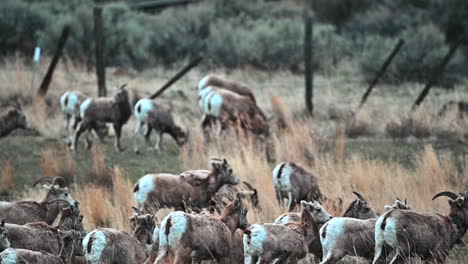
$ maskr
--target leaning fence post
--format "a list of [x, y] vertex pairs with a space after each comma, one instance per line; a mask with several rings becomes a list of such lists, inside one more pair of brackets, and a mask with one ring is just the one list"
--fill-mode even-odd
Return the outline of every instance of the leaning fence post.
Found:
[[458, 41], [452, 46], [447, 54], [444, 58], [440, 65], [432, 72], [431, 77], [425, 87], [419, 95], [411, 109], [413, 111], [415, 111], [418, 106], [422, 103], [428, 94], [433, 85], [438, 79], [443, 72], [446, 66], [451, 59], [455, 54], [459, 46], [460, 42], [461, 41]]
[[40, 59], [40, 54], [41, 50], [40, 47], [36, 47], [35, 50], [32, 64], [31, 68], [32, 76], [31, 82], [30, 91], [31, 98], [33, 98], [33, 92], [35, 80], [35, 77]]
[[98, 92], [98, 97], [105, 97], [107, 93], [106, 94], [105, 73], [105, 65], [103, 55], [103, 45], [104, 47], [102, 35], [103, 31], [102, 26], [102, 7], [96, 7], [93, 9], [94, 23], [94, 27], [95, 49], [96, 71], [97, 78]]
[[404, 44], [404, 40], [400, 39], [395, 47], [391, 53], [387, 58], [383, 64], [373, 80], [366, 91], [363, 96], [356, 112], [357, 113], [363, 106], [367, 100], [368, 97], [379, 80], [383, 75], [390, 64], [396, 55]]
[[304, 52], [305, 66], [305, 100], [306, 108], [309, 114], [313, 115], [313, 46], [312, 42], [313, 30], [312, 17], [306, 13], [305, 18]]
[[47, 72], [40, 86], [38, 91], [38, 95], [42, 97], [45, 96], [48, 90], [50, 83], [52, 79], [53, 73], [58, 62], [60, 58], [67, 39], [70, 32], [70, 26], [66, 25], [63, 30], [60, 38], [58, 42], [57, 49], [54, 55], [50, 64]]

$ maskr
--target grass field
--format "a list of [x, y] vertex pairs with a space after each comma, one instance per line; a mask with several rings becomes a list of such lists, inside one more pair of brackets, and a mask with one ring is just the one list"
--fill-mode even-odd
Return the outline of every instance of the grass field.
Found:
[[[39, 199], [41, 195], [39, 191], [29, 188], [35, 178], [45, 175], [61, 174], [75, 181], [71, 192], [81, 203], [88, 231], [104, 225], [128, 230], [128, 217], [131, 213], [130, 206], [134, 204], [132, 193], [133, 182], [146, 173], [160, 172], [179, 173], [188, 169], [207, 168], [210, 157], [226, 157], [239, 177], [252, 183], [259, 190], [263, 212], [250, 211], [249, 219], [250, 223], [271, 221], [284, 211], [276, 204], [270, 173], [274, 165], [282, 161], [293, 161], [316, 174], [323, 193], [334, 199], [340, 197], [347, 203], [353, 199], [352, 190], [358, 191], [364, 195], [378, 212], [382, 213], [383, 205], [393, 203], [395, 197], [406, 198], [415, 210], [448, 212], [447, 200], [431, 201], [432, 194], [444, 190], [462, 191], [468, 189], [468, 169], [467, 120], [457, 121], [449, 114], [441, 119], [435, 115], [446, 101], [467, 99], [468, 91], [464, 85], [448, 91], [435, 89], [419, 111], [413, 115], [407, 114], [422, 85], [408, 84], [397, 86], [378, 86], [352, 126], [350, 122], [352, 115], [367, 85], [350, 71], [328, 76], [317, 76], [315, 83], [315, 114], [312, 118], [303, 112], [303, 76], [284, 72], [264, 72], [253, 69], [244, 69], [232, 71], [199, 69], [191, 72], [157, 100], [171, 107], [178, 123], [190, 131], [190, 141], [180, 150], [167, 135], [163, 143], [164, 153], [132, 153], [134, 119], [125, 126], [122, 144], [126, 150], [119, 153], [114, 151], [112, 135], [104, 146], [96, 146], [91, 153], [81, 143], [74, 157], [65, 145], [63, 118], [58, 109], [58, 98], [65, 90], [80, 90], [94, 96], [96, 91], [94, 74], [79, 66], [60, 63], [47, 96], [48, 106], [28, 104], [30, 79], [30, 73], [20, 58], [9, 61], [0, 72], [2, 86], [0, 103], [6, 104], [10, 98], [20, 98], [35, 131], [16, 131], [7, 137], [0, 139], [0, 167], [3, 196], [10, 199], [20, 197]], [[246, 139], [236, 139], [228, 134], [205, 145], [198, 125], [202, 114], [198, 106], [195, 85], [207, 72], [216, 72], [251, 86], [262, 109], [274, 119], [271, 123], [273, 133], [266, 145], [260, 146]], [[147, 96], [161, 86], [175, 71], [158, 68], [128, 75], [113, 75], [114, 69], [108, 71], [108, 87], [129, 82], [132, 96]], [[450, 263], [465, 263], [468, 259], [467, 247], [454, 249]], [[274, 124], [280, 117], [289, 125], [287, 130], [278, 130]], [[404, 138], [393, 138], [388, 131], [396, 128]], [[159, 220], [170, 211], [162, 210], [157, 215]], [[335, 216], [340, 214], [340, 208], [330, 209]], [[43, 74], [47, 63], [44, 59], [40, 68]]]

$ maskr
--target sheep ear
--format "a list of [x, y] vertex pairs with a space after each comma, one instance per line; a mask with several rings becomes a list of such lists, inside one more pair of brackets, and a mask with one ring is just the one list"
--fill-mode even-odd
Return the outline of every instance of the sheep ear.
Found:
[[304, 208], [306, 208], [308, 205], [306, 201], [302, 200], [301, 201], [301, 206]]
[[361, 199], [357, 199], [356, 206], [357, 208], [361, 208], [363, 204], [362, 200]]
[[225, 158], [221, 159], [223, 160], [223, 164], [226, 165], [228, 165], [228, 163], [226, 159]]

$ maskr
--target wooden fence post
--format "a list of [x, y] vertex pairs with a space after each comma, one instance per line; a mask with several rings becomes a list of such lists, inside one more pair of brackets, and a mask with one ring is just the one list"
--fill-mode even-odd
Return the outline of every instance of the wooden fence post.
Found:
[[93, 9], [94, 23], [94, 27], [95, 49], [96, 73], [97, 76], [98, 94], [99, 97], [104, 97], [107, 95], [106, 90], [105, 67], [105, 64], [103, 56], [103, 47], [104, 45], [102, 36], [103, 32], [102, 21], [102, 7], [96, 7]]
[[304, 52], [305, 66], [305, 100], [306, 108], [309, 114], [313, 115], [313, 43], [312, 45], [313, 30], [312, 17], [306, 13], [305, 18]]
[[400, 39], [389, 56], [387, 58], [383, 64], [373, 80], [366, 91], [363, 96], [356, 112], [358, 112], [363, 106], [367, 100], [368, 97], [375, 86], [383, 75], [395, 56], [399, 51], [404, 44], [404, 40]]
[[44, 97], [46, 94], [48, 90], [50, 83], [52, 79], [53, 73], [58, 62], [62, 54], [62, 52], [69, 34], [70, 30], [70, 25], [66, 25], [62, 31], [61, 36], [58, 42], [57, 48], [48, 69], [46, 74], [41, 84], [37, 93], [39, 96]]
[[459, 40], [458, 42], [453, 45], [450, 49], [446, 56], [444, 58], [440, 65], [433, 71], [429, 80], [425, 87], [419, 95], [411, 109], [414, 112], [417, 108], [424, 100], [428, 94], [433, 85], [438, 79], [443, 72], [446, 66], [451, 59], [455, 54], [459, 46], [460, 42]]

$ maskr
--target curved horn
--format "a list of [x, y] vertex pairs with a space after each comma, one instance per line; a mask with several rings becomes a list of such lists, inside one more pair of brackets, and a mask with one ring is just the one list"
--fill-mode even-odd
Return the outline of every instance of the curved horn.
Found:
[[66, 181], [63, 177], [59, 176], [55, 177], [54, 176], [52, 183], [54, 185], [59, 185], [60, 188], [63, 188], [67, 186], [67, 182]]
[[397, 200], [401, 202], [402, 200], [398, 197], [396, 197], [396, 201]]
[[50, 204], [56, 202], [65, 204], [67, 206], [71, 206], [71, 204], [67, 201], [63, 199], [55, 199], [48, 202], [48, 204]]
[[236, 199], [232, 196], [227, 194], [221, 193], [222, 194], [218, 194], [227, 198], [231, 201], [234, 201]]
[[144, 213], [139, 209], [133, 206], [132, 205], [132, 209], [139, 215], [143, 215]]
[[440, 192], [435, 195], [432, 199], [433, 200], [437, 198], [442, 196], [446, 196], [454, 200], [456, 200], [459, 196], [456, 194], [450, 191], [442, 191], [444, 192]]
[[46, 182], [46, 183], [50, 184], [54, 181], [54, 177], [46, 176], [44, 177], [42, 177], [38, 179], [33, 183], [33, 187], [35, 187], [37, 184]]
[[252, 191], [254, 191], [254, 193], [257, 193], [257, 191], [252, 185], [251, 186], [248, 182], [244, 181], [243, 182], [248, 188], [249, 189]]
[[120, 89], [124, 89], [127, 85], [127, 83], [123, 84], [120, 88]]
[[365, 201], [367, 200], [359, 193], [355, 191], [353, 191], [353, 195], [354, 193], [358, 198], [359, 199]]

